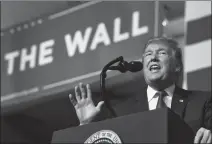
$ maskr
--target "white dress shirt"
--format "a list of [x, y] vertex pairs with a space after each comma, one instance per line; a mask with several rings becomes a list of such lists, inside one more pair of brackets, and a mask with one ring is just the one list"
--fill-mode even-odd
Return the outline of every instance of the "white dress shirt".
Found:
[[[157, 91], [151, 87], [149, 86], [148, 85], [147, 92], [148, 102], [149, 106], [149, 110], [153, 110], [156, 109], [157, 104], [158, 100], [159, 97], [155, 97], [156, 92], [159, 92]], [[171, 108], [172, 99], [174, 92], [175, 88], [175, 84], [172, 85], [164, 90], [168, 95], [163, 98], [165, 99], [163, 99], [165, 103], [168, 108]]]

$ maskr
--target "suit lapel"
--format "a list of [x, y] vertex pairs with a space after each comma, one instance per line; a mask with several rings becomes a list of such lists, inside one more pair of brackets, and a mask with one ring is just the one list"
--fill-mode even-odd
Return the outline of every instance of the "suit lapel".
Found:
[[184, 118], [185, 109], [188, 102], [188, 98], [187, 93], [186, 91], [176, 86], [172, 100], [172, 102], [171, 109], [182, 118]]

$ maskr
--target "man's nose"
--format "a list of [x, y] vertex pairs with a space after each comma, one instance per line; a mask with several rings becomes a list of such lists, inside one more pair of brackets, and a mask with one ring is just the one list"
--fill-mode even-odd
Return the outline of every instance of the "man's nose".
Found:
[[153, 55], [152, 53], [151, 61], [159, 61], [158, 55], [155, 53]]

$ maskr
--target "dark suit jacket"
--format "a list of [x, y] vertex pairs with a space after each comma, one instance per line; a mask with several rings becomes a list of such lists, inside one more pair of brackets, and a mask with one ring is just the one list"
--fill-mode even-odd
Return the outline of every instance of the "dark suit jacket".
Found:
[[[172, 101], [172, 105], [171, 107], [172, 111], [179, 115], [193, 130], [195, 134], [199, 128], [202, 127], [206, 128], [210, 130], [212, 129], [212, 102], [211, 93], [207, 92], [195, 91], [191, 91], [182, 89], [176, 86], [173, 97]], [[110, 103], [117, 116], [122, 116], [130, 114], [140, 112], [147, 111], [149, 110], [148, 105], [147, 95], [146, 91], [147, 87], [140, 89], [129, 89], [131, 95], [130, 97], [128, 93], [124, 94], [125, 93], [121, 94], [122, 96], [117, 95], [111, 93], [111, 98]], [[106, 109], [102, 111], [104, 111], [99, 118], [102, 117], [101, 119], [106, 118], [112, 118], [112, 117], [109, 112]]]

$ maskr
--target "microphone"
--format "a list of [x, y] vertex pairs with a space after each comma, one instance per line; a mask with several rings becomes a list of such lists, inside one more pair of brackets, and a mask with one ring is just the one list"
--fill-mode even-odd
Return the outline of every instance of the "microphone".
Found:
[[117, 66], [113, 66], [109, 67], [109, 70], [117, 70], [121, 72], [122, 73], [124, 73], [128, 71], [133, 72], [137, 72], [142, 70], [143, 66], [141, 62], [137, 61], [125, 62], [127, 61], [121, 61]]
[[143, 66], [141, 62], [137, 61], [132, 61], [128, 63], [129, 62], [124, 61], [123, 64], [124, 62], [124, 66], [127, 71], [133, 72], [137, 72], [142, 70]]

